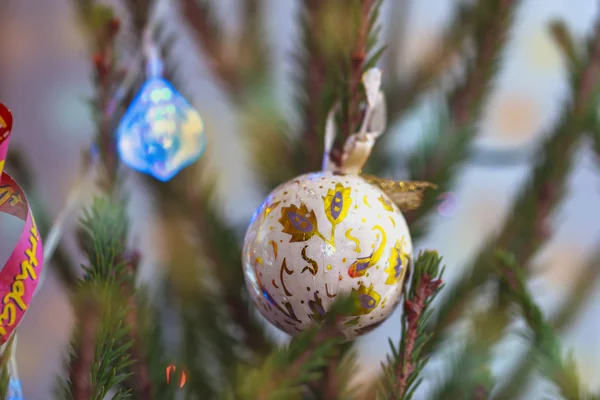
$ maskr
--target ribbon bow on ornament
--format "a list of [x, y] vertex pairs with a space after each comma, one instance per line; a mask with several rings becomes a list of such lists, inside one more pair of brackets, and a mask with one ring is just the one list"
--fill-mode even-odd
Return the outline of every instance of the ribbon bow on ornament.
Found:
[[338, 108], [337, 104], [329, 113], [325, 129], [325, 148], [322, 169], [326, 171], [340, 172], [346, 174], [358, 174], [369, 183], [380, 188], [384, 192], [397, 204], [401, 211], [408, 211], [416, 209], [421, 205], [424, 191], [429, 188], [437, 189], [436, 185], [428, 182], [414, 181], [398, 181], [385, 179], [361, 173], [362, 169], [367, 161], [377, 138], [385, 131], [387, 115], [385, 98], [381, 88], [382, 74], [379, 69], [373, 68], [364, 73], [362, 79], [367, 99], [367, 108], [359, 132], [349, 136], [344, 145], [340, 165], [337, 165], [331, 161], [330, 154], [337, 134], [335, 120], [335, 113]]

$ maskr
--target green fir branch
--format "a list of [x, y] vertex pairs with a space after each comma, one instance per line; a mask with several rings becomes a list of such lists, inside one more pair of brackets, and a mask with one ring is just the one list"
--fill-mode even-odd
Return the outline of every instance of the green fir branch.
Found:
[[[178, 365], [167, 357], [167, 350], [164, 341], [162, 310], [155, 305], [150, 297], [147, 288], [142, 287], [138, 287], [135, 292], [137, 325], [139, 333], [135, 344], [143, 353], [142, 355], [148, 368], [149, 378], [152, 386], [150, 396], [144, 397], [141, 395], [135, 398], [135, 392], [133, 398], [141, 400], [151, 399], [164, 400], [175, 400], [179, 381], [171, 385], [166, 378], [166, 370], [171, 365]], [[138, 376], [131, 376], [134, 381]]]
[[164, 214], [163, 236], [170, 252], [164, 266], [165, 270], [166, 292], [162, 298], [165, 314], [177, 316], [174, 322], [171, 317], [171, 323], [179, 323], [181, 327], [181, 334], [178, 346], [174, 353], [179, 355], [173, 361], [176, 367], [186, 372], [187, 380], [183, 391], [190, 396], [216, 398], [221, 386], [229, 385], [233, 375], [233, 368], [244, 354], [239, 342], [239, 337], [234, 335], [219, 289], [221, 285], [215, 278], [213, 272], [219, 267], [192, 239], [188, 233], [191, 227], [186, 210], [180, 210], [170, 198], [161, 200], [161, 209]]
[[69, 381], [62, 384], [63, 398], [78, 400], [103, 400], [111, 389], [119, 389], [112, 399], [122, 399], [129, 398], [129, 390], [117, 388], [129, 377], [128, 369], [132, 362], [130, 355], [132, 342], [127, 340], [129, 332], [126, 320], [129, 304], [121, 289], [128, 278], [127, 266], [122, 259], [127, 233], [127, 220], [124, 204], [99, 197], [85, 213], [81, 223], [83, 230], [81, 241], [89, 263], [84, 266], [85, 275], [81, 278], [72, 299], [76, 316], [76, 329], [73, 337], [69, 368]]
[[475, 56], [469, 63], [464, 81], [448, 95], [448, 100], [451, 118], [448, 131], [440, 134], [437, 141], [429, 143], [429, 148], [425, 148], [425, 153], [415, 153], [408, 161], [411, 179], [432, 182], [438, 186], [439, 191], [429, 191], [425, 193], [422, 205], [416, 210], [407, 215], [413, 238], [419, 238], [426, 230], [421, 221], [438, 203], [439, 193], [449, 189], [459, 165], [467, 159], [471, 144], [477, 132], [477, 124], [491, 91], [493, 80], [501, 64], [500, 59], [520, 0], [488, 0], [477, 3], [474, 13], [477, 17], [473, 25], [472, 37], [474, 41]]
[[301, 70], [298, 76], [299, 97], [297, 101], [300, 112], [300, 135], [298, 143], [290, 143], [295, 147], [296, 174], [320, 169], [324, 148], [323, 144], [325, 124], [328, 115], [335, 103], [339, 105], [337, 123], [339, 136], [336, 145], [338, 159], [345, 138], [357, 131], [362, 117], [361, 106], [365, 99], [361, 82], [363, 73], [376, 64], [381, 55], [381, 49], [377, 49], [378, 21], [381, 0], [353, 0], [349, 1], [335, 0], [325, 2], [314, 0], [304, 0], [301, 19], [303, 47], [297, 57]]
[[552, 327], [545, 319], [540, 309], [535, 303], [527, 287], [525, 273], [512, 254], [499, 250], [496, 254], [500, 262], [501, 266], [498, 272], [501, 278], [506, 284], [514, 303], [518, 305], [522, 315], [532, 332], [531, 340], [537, 351], [537, 363], [542, 372], [555, 383], [560, 390], [563, 397], [570, 400], [583, 399], [592, 399], [591, 395], [585, 393], [577, 373], [577, 367], [572, 353], [563, 358], [563, 350], [558, 336]]
[[390, 341], [392, 356], [388, 356], [387, 365], [383, 366], [387, 378], [384, 382], [385, 399], [406, 400], [412, 399], [416, 390], [420, 383], [419, 375], [428, 361], [427, 355], [422, 353], [423, 348], [431, 338], [431, 334], [426, 332], [425, 328], [432, 314], [431, 303], [443, 287], [441, 278], [443, 274], [443, 268], [440, 268], [441, 258], [435, 251], [428, 251], [420, 254], [415, 262], [410, 289], [405, 286], [404, 312], [402, 322], [402, 337], [400, 343], [397, 347]]
[[[600, 277], [600, 267], [598, 261], [600, 255], [596, 254], [590, 260], [587, 266], [583, 267], [583, 272], [571, 290], [571, 294], [550, 320], [550, 325], [554, 328], [556, 332], [561, 332], [567, 327], [571, 325], [572, 321], [579, 315], [579, 311], [584, 304], [595, 285]], [[520, 360], [507, 377], [503, 379], [506, 383], [503, 388], [495, 393], [495, 399], [502, 400], [507, 400], [515, 398], [524, 391], [526, 386], [529, 382], [535, 367], [534, 355], [535, 349], [531, 346], [520, 359]]]
[[437, 82], [447, 70], [453, 57], [462, 49], [464, 42], [469, 36], [479, 16], [476, 11], [491, 0], [477, 0], [476, 5], [468, 5], [462, 4], [458, 5], [453, 18], [445, 32], [441, 37], [443, 42], [439, 45], [439, 50], [426, 59], [418, 68], [410, 79], [405, 82], [392, 82], [386, 86], [385, 91], [388, 102], [388, 126], [392, 126], [403, 117], [416, 104], [423, 94]]
[[239, 374], [240, 380], [237, 386], [226, 394], [225, 399], [257, 400], [300, 399], [305, 390], [305, 385], [319, 380], [329, 361], [340, 353], [340, 348], [346, 339], [337, 326], [337, 319], [354, 314], [356, 305], [355, 300], [351, 297], [345, 297], [335, 301], [327, 312], [327, 316], [323, 322], [308, 329], [298, 334], [286, 348], [274, 350], [272, 354], [266, 359], [260, 368], [253, 369], [241, 368]]
[[451, 372], [448, 377], [430, 398], [437, 400], [482, 400], [489, 399], [492, 388], [494, 383], [494, 379], [489, 368], [489, 355], [487, 351], [482, 352], [475, 342], [469, 342], [459, 357], [452, 362], [448, 368]]
[[232, 50], [226, 47], [228, 46], [226, 34], [215, 14], [211, 1], [207, 0], [179, 0], [182, 15], [192, 32], [194, 40], [202, 54], [207, 58], [207, 63], [213, 74], [224, 86], [225, 91], [234, 102], [238, 102], [242, 100], [243, 84], [241, 80], [240, 71], [242, 66], [237, 65], [237, 59]]
[[465, 308], [470, 304], [473, 295], [489, 278], [489, 271], [484, 267], [494, 262], [493, 253], [496, 248], [509, 249], [516, 257], [520, 265], [528, 265], [530, 259], [544, 241], [547, 234], [545, 223], [553, 208], [561, 201], [565, 191], [563, 187], [569, 172], [572, 161], [572, 152], [593, 119], [593, 100], [597, 94], [597, 87], [600, 76], [600, 19], [588, 44], [589, 50], [581, 64], [581, 68], [572, 72], [573, 102], [565, 106], [561, 117], [552, 132], [543, 144], [541, 153], [543, 157], [533, 170], [531, 179], [524, 187], [514, 203], [512, 215], [508, 217], [498, 235], [485, 246], [470, 264], [469, 271], [461, 280], [450, 289], [448, 297], [439, 309], [439, 316], [430, 329], [436, 334], [430, 343], [430, 351], [440, 342], [442, 332], [460, 317]]
[[493, 296], [495, 301], [492, 305], [483, 310], [476, 313], [471, 319], [471, 330], [466, 336], [467, 340], [466, 344], [450, 366], [451, 372], [447, 378], [436, 390], [435, 399], [488, 399], [496, 380], [492, 375], [489, 367], [492, 360], [493, 346], [504, 337], [510, 319], [506, 309], [509, 299], [506, 293], [505, 285], [500, 284]]

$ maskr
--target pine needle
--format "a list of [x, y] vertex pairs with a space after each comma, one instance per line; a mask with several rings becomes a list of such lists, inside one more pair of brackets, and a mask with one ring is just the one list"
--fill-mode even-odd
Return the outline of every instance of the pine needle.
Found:
[[336, 301], [328, 311], [325, 320], [321, 325], [316, 325], [298, 334], [286, 348], [274, 350], [259, 369], [241, 369], [239, 375], [241, 379], [234, 391], [229, 393], [227, 399], [259, 400], [294, 399], [299, 399], [304, 390], [304, 385], [318, 380], [329, 360], [339, 354], [340, 347], [346, 339], [336, 326], [337, 319], [350, 314], [354, 311], [355, 303], [351, 297], [345, 297]]
[[531, 340], [537, 351], [537, 363], [543, 373], [556, 384], [564, 398], [569, 400], [592, 399], [591, 395], [584, 393], [582, 384], [577, 374], [577, 368], [572, 353], [565, 357], [559, 337], [551, 326], [544, 318], [540, 309], [535, 303], [527, 287], [523, 270], [512, 254], [499, 250], [496, 254], [501, 264], [499, 271], [500, 276], [507, 285], [513, 300], [519, 307], [522, 315], [532, 332]]
[[426, 230], [421, 220], [439, 203], [438, 196], [450, 188], [459, 165], [466, 160], [469, 155], [471, 144], [477, 133], [477, 125], [492, 88], [492, 84], [500, 65], [504, 47], [507, 41], [510, 28], [520, 0], [484, 0], [477, 3], [473, 11], [474, 17], [472, 37], [475, 43], [475, 56], [468, 66], [465, 80], [448, 96], [451, 118], [446, 127], [446, 131], [440, 134], [437, 141], [429, 143], [424, 152], [418, 153], [411, 157], [408, 163], [412, 180], [427, 181], [437, 185], [440, 191], [431, 191], [425, 194], [422, 205], [415, 211], [407, 215], [413, 239], [420, 237]]
[[[124, 205], [104, 198], [97, 198], [91, 207], [86, 211], [81, 223], [83, 230], [81, 241], [89, 263], [84, 266], [85, 275], [81, 278], [73, 298], [77, 321], [72, 343], [73, 350], [70, 359], [70, 380], [62, 385], [63, 397], [78, 400], [103, 400], [110, 390], [119, 386], [129, 376], [128, 368], [131, 364], [130, 353], [132, 343], [128, 338], [128, 329], [125, 321], [128, 310], [128, 302], [122, 292], [122, 285], [128, 279], [126, 265], [121, 259], [127, 235], [127, 220]], [[129, 398], [129, 390], [119, 389], [113, 398], [122, 399]]]
[[415, 391], [420, 383], [419, 375], [427, 363], [428, 359], [427, 355], [422, 353], [423, 348], [431, 338], [431, 334], [427, 333], [425, 329], [432, 314], [431, 303], [443, 287], [441, 278], [444, 268], [440, 268], [441, 260], [437, 252], [427, 251], [419, 255], [415, 262], [410, 288], [405, 288], [404, 311], [402, 322], [402, 338], [398, 347], [390, 342], [393, 356], [388, 356], [388, 361], [384, 368], [387, 377], [383, 386], [385, 398], [391, 400], [412, 400]]
[[489, 272], [485, 267], [493, 262], [493, 251], [498, 248], [509, 249], [515, 256], [520, 265], [526, 266], [533, 255], [545, 239], [545, 232], [542, 228], [551, 211], [560, 201], [565, 192], [563, 186], [569, 172], [572, 161], [572, 151], [582, 136], [589, 128], [595, 114], [594, 106], [600, 78], [600, 21], [599, 20], [588, 44], [588, 52], [580, 63], [582, 67], [572, 72], [571, 82], [573, 90], [573, 105], [566, 105], [559, 121], [543, 145], [542, 150], [543, 160], [534, 167], [530, 182], [526, 184], [514, 203], [513, 212], [507, 219], [498, 236], [494, 238], [484, 247], [470, 265], [469, 273], [449, 290], [448, 298], [439, 308], [439, 316], [434, 326], [429, 327], [436, 334], [430, 343], [430, 351], [441, 340], [442, 332], [458, 318], [469, 304], [475, 291], [489, 279]]

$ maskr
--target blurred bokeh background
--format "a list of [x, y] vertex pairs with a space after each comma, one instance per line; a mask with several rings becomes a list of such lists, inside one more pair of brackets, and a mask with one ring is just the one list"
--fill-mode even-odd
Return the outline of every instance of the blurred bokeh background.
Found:
[[[447, 280], [454, 281], [462, 272], [462, 266], [501, 224], [521, 183], [526, 179], [534, 161], [527, 151], [555, 120], [567, 90], [564, 60], [548, 33], [548, 22], [561, 18], [578, 38], [588, 33], [597, 12], [596, 0], [525, 0], [519, 11], [493, 94], [487, 106], [477, 145], [480, 152], [462, 167], [453, 190], [440, 205], [431, 230], [416, 248], [435, 248], [444, 256]], [[81, 152], [90, 146], [94, 127], [85, 99], [91, 92], [91, 68], [85, 41], [76, 27], [74, 9], [68, 0], [2, 0], [0, 4], [0, 99], [14, 111], [15, 123], [13, 146], [22, 148], [49, 216], [57, 216], [81, 168]], [[553, 216], [552, 239], [536, 257], [535, 274], [530, 286], [542, 308], [550, 314], [565, 300], [584, 263], [600, 240], [600, 175], [596, 155], [584, 141], [578, 149], [566, 199]], [[172, 54], [179, 60], [190, 99], [205, 119], [211, 160], [223, 173], [219, 191], [232, 222], [243, 227], [263, 198], [247, 165], [248, 157], [228, 103], [211, 76], [201, 55], [194, 52], [174, 6], [166, 2], [163, 11], [178, 39]], [[73, 321], [67, 294], [50, 265], [48, 274], [19, 330], [18, 364], [26, 400], [47, 400], [56, 375], [60, 373]], [[394, 71], [386, 69], [385, 74], [409, 74], [422, 57], [434, 48], [455, 4], [454, 0], [385, 0], [382, 17], [390, 49], [399, 49]], [[291, 57], [298, 43], [298, 0], [266, 0], [264, 28], [274, 55], [278, 101], [292, 106], [294, 94]], [[565, 345], [574, 349], [584, 378], [596, 390], [600, 388], [600, 341], [596, 338], [600, 325], [600, 280], [565, 335]], [[420, 104], [405, 122], [391, 131], [393, 146], [387, 150], [399, 156], [408, 153], [430, 130], [440, 114], [441, 103], [433, 96]], [[388, 349], [386, 337], [399, 338], [399, 311], [383, 325], [360, 339], [361, 380], [375, 375]], [[145, 247], [149, 258], [160, 258], [160, 243], [152, 216], [152, 205], [144, 191], [133, 196], [136, 237]], [[523, 339], [511, 334], [498, 350], [497, 372], [509, 367], [518, 353], [504, 350], [521, 348]], [[236, 30], [237, 0], [221, 0], [215, 3], [229, 30]], [[14, 225], [4, 216], [0, 227], [2, 260], [10, 248]], [[404, 2], [410, 11], [409, 16], [394, 15], [391, 3]], [[143, 279], [153, 280], [153, 262], [144, 264]], [[528, 398], [538, 398], [540, 382], [532, 382]], [[406, 24], [406, 34], [397, 34], [397, 25]], [[65, 238], [75, 248], [71, 235]], [[67, 225], [75, 225], [75, 217]]]

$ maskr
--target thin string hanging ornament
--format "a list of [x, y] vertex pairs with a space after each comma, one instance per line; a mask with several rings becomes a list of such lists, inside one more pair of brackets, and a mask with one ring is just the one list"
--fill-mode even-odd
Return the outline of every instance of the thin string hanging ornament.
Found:
[[147, 64], [146, 69], [147, 79], [125, 114], [117, 130], [117, 146], [121, 160], [131, 168], [150, 175], [163, 182], [170, 180], [183, 169], [198, 160], [206, 148], [206, 138], [204, 130], [204, 124], [200, 115], [193, 107], [163, 76], [163, 66], [158, 50], [152, 40], [152, 30], [148, 29], [144, 35], [144, 54]]
[[337, 322], [340, 329], [349, 339], [366, 333], [385, 321], [400, 301], [404, 282], [412, 257], [412, 239], [402, 212], [417, 208], [421, 203], [424, 190], [436, 187], [428, 182], [392, 181], [360, 173], [370, 155], [376, 140], [385, 130], [386, 112], [385, 98], [381, 89], [381, 71], [373, 68], [362, 76], [366, 95], [366, 112], [359, 131], [346, 140], [341, 157], [337, 164], [331, 161], [330, 154], [336, 136], [335, 115], [337, 106], [330, 112], [326, 123], [325, 152], [321, 171], [300, 176], [281, 185], [272, 192], [254, 214], [245, 237], [242, 258], [246, 284], [252, 298], [259, 310], [272, 324], [292, 335], [324, 319], [328, 309], [340, 293], [354, 297], [357, 312]]

